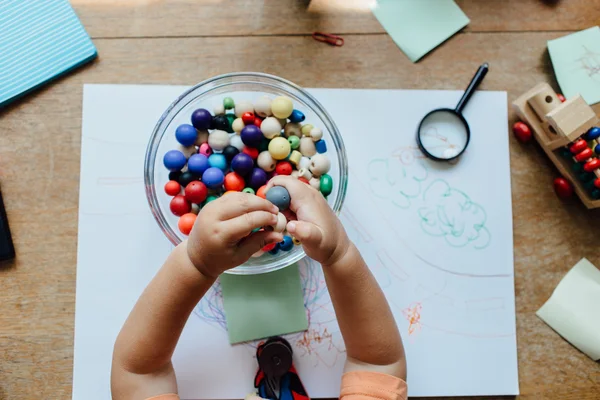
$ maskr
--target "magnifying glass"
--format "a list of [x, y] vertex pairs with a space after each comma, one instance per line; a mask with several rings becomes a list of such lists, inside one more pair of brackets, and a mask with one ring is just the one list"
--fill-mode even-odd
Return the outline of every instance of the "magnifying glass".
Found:
[[472, 79], [455, 109], [443, 108], [437, 109], [430, 112], [424, 116], [419, 125], [417, 132], [417, 142], [420, 149], [425, 155], [431, 159], [438, 161], [449, 161], [457, 158], [465, 151], [470, 139], [470, 131], [468, 123], [462, 114], [462, 111], [472, 95], [483, 80], [488, 71], [489, 67], [487, 63], [483, 63], [479, 68]]

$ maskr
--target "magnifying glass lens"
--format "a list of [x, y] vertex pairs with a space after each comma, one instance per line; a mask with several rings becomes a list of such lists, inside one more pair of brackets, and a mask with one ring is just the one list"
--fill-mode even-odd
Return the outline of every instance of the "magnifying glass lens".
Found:
[[422, 120], [418, 133], [422, 147], [427, 152], [432, 156], [436, 158], [445, 160], [454, 158], [464, 150], [468, 143], [468, 129], [463, 119], [458, 115], [450, 110], [439, 110], [430, 113]]

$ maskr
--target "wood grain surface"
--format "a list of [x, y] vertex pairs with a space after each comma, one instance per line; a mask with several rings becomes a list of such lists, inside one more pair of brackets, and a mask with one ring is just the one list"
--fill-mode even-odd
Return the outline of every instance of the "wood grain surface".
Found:
[[[243, 1], [73, 0], [74, 6], [98, 46], [99, 58], [93, 63], [0, 111], [0, 180], [18, 257], [0, 269], [0, 399], [69, 399], [71, 394], [75, 294], [82, 87], [84, 83], [191, 84], [217, 74], [246, 70], [260, 71], [283, 76], [305, 87], [463, 89], [480, 62], [489, 61], [491, 69], [481, 88], [485, 90], [506, 90], [510, 101], [542, 80], [557, 88], [546, 49], [546, 41], [599, 22], [600, 2], [579, 0], [553, 2], [508, 0], [504, 1], [467, 0], [457, 1], [472, 21], [469, 27], [416, 64], [410, 62], [367, 12], [332, 9], [337, 1], [319, 1], [312, 5], [318, 11], [306, 12], [306, 1], [282, 0]], [[575, 199], [565, 202], [555, 196], [551, 183], [557, 172], [536, 144], [522, 145], [510, 137], [515, 259], [520, 399], [600, 399], [600, 367], [562, 339], [533, 314], [545, 302], [566, 272], [584, 255], [600, 267], [596, 239], [600, 218], [600, 211], [588, 211]], [[345, 33], [346, 45], [337, 49], [311, 40], [309, 33], [317, 29]]]

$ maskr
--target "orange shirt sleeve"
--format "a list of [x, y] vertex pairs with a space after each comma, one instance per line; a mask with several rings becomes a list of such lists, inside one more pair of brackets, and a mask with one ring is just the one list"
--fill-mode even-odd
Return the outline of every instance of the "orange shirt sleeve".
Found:
[[393, 400], [407, 400], [407, 385], [405, 381], [397, 377], [377, 372], [363, 371], [354, 371], [343, 374], [340, 395], [340, 400], [365, 400], [370, 399]]
[[162, 395], [161, 395], [149, 398], [146, 400], [180, 400], [179, 396], [176, 394], [164, 394]]

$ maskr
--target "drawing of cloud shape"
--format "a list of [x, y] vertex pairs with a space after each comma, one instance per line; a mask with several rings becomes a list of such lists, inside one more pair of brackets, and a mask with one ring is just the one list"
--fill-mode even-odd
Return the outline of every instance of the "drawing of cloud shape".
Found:
[[386, 159], [374, 159], [368, 164], [369, 188], [374, 196], [384, 199], [388, 199], [396, 206], [403, 209], [410, 207], [411, 199], [418, 197], [421, 193], [421, 182], [427, 178], [427, 170], [419, 162], [408, 166], [404, 165], [395, 158], [388, 158]]
[[436, 180], [424, 191], [423, 198], [425, 206], [420, 208], [418, 212], [421, 219], [421, 227], [428, 234], [435, 236], [443, 236], [446, 242], [453, 247], [463, 247], [472, 243], [475, 249], [482, 249], [488, 246], [491, 238], [488, 230], [485, 225], [487, 217], [484, 209], [478, 204], [473, 202], [464, 192], [451, 188], [445, 181]]

